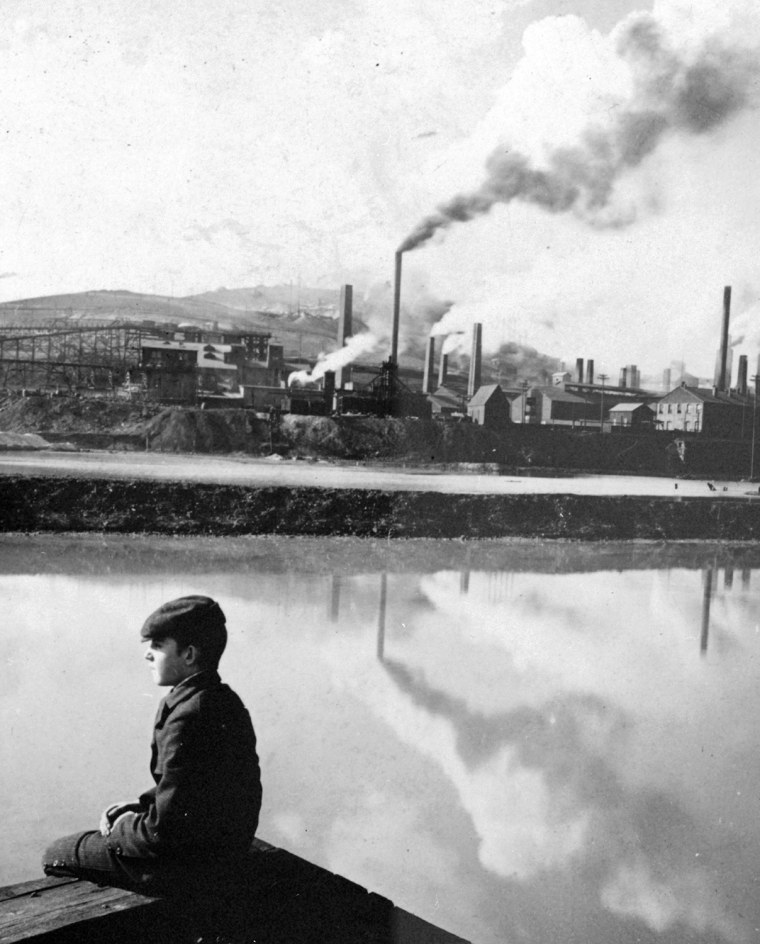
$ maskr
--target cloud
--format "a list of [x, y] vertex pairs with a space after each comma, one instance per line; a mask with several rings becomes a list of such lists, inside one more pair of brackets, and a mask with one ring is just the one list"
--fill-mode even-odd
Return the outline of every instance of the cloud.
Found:
[[[562, 880], [584, 897], [588, 909], [640, 920], [659, 933], [680, 925], [735, 941], [748, 941], [748, 920], [731, 916], [748, 907], [749, 888], [733, 889], [733, 878], [722, 871], [715, 852], [727, 841], [723, 826], [705, 808], [717, 799], [720, 815], [731, 816], [725, 805], [725, 770], [735, 770], [743, 747], [725, 742], [726, 722], [752, 685], [752, 671], [739, 672], [729, 704], [703, 688], [722, 683], [712, 675], [706, 680], [698, 649], [702, 605], [699, 574], [671, 571], [668, 585], [644, 572], [554, 577], [548, 586], [543, 575], [512, 574], [503, 583], [490, 574], [471, 573], [468, 593], [462, 592], [460, 575], [442, 572], [423, 578], [421, 586], [431, 605], [416, 618], [413, 635], [407, 630], [385, 645], [384, 684], [368, 665], [346, 665], [344, 648], [333, 652], [341, 683], [396, 732], [398, 739], [441, 768], [474, 826], [480, 864], [493, 876], [528, 887]], [[739, 627], [753, 624], [745, 594], [720, 594], [713, 598], [711, 636], [733, 666], [747, 661]], [[737, 875], [751, 869], [753, 837], [731, 848]], [[697, 745], [710, 744], [713, 784]], [[741, 776], [751, 784], [757, 772], [748, 770]]]
[[726, 909], [715, 909], [713, 884], [706, 874], [695, 869], [664, 881], [654, 876], [650, 867], [640, 856], [632, 861], [620, 866], [613, 877], [602, 889], [602, 902], [613, 912], [628, 918], [638, 918], [660, 935], [679, 924], [685, 924], [700, 933], [716, 933], [724, 940], [741, 944], [749, 939], [746, 926]]
[[196, 223], [188, 228], [184, 237], [189, 242], [201, 239], [210, 244], [214, 244], [219, 238], [230, 236], [246, 242], [251, 230], [234, 219], [226, 219], [221, 221], [204, 226]]

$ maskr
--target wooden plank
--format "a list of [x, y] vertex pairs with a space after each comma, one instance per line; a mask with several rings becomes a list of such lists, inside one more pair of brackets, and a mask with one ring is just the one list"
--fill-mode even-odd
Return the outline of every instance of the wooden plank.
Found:
[[231, 934], [233, 939], [265, 941], [269, 944], [464, 944], [462, 939], [400, 909], [383, 896], [261, 840], [255, 840], [247, 867], [229, 896], [209, 892], [208, 898], [185, 900], [157, 899], [120, 889], [96, 886], [88, 882], [57, 878], [28, 882], [0, 889], [0, 944], [34, 941], [47, 944], [133, 944], [174, 944], [181, 928], [187, 940]]
[[35, 894], [50, 888], [73, 883], [78, 880], [73, 878], [53, 877], [44, 877], [46, 878], [31, 880], [23, 883], [19, 883], [10, 886], [0, 887], [0, 903], [7, 900], [30, 894]]
[[73, 881], [5, 900], [0, 911], [0, 943], [5, 944], [31, 939], [85, 921], [97, 921], [123, 911], [150, 906], [155, 900], [121, 889], [100, 887], [85, 881]]

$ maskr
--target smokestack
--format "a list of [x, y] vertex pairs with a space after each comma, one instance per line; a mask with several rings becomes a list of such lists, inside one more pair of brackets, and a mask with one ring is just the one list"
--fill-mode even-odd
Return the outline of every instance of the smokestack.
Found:
[[402, 268], [402, 255], [401, 251], [396, 251], [395, 258], [394, 293], [393, 312], [392, 340], [390, 360], [396, 365], [398, 362], [398, 343], [400, 312], [401, 282]]
[[632, 364], [627, 366], [627, 373], [628, 387], [636, 389], [640, 388], [640, 378], [639, 371], [636, 365]]
[[438, 386], [444, 386], [447, 380], [448, 360], [448, 354], [442, 353], [439, 365]]
[[594, 384], [594, 359], [588, 359], [586, 363], [586, 380], [587, 384], [592, 385]]
[[748, 392], [748, 362], [747, 355], [740, 355], [738, 366], [737, 391], [741, 396], [746, 396]]
[[577, 358], [576, 363], [576, 381], [579, 383], [583, 383], [584, 375], [584, 358]]
[[718, 382], [717, 386], [719, 391], [724, 392], [728, 389], [727, 367], [728, 347], [728, 339], [730, 315], [731, 297], [731, 286], [725, 286], [723, 300], [723, 317], [720, 352], [720, 368]]
[[665, 392], [669, 392], [671, 389], [671, 368], [666, 368], [663, 370], [662, 387]]
[[424, 371], [422, 391], [425, 395], [432, 392], [431, 387], [434, 376], [435, 350], [435, 336], [429, 336], [427, 343], [424, 367]]
[[323, 398], [325, 406], [325, 411], [328, 413], [332, 412], [335, 389], [336, 375], [334, 371], [326, 371], [323, 378]]
[[627, 388], [627, 383], [628, 371], [626, 367], [622, 367], [620, 370], [619, 381], [619, 387], [623, 389]]
[[[353, 289], [351, 284], [344, 284], [340, 290], [338, 329], [338, 347], [344, 347], [347, 341], [352, 335], [352, 303]], [[350, 365], [336, 369], [335, 383], [338, 388], [343, 388], [344, 382], [351, 381], [351, 370]]]
[[473, 323], [472, 350], [470, 362], [468, 384], [468, 397], [472, 397], [479, 388], [481, 384], [482, 339], [482, 323]]

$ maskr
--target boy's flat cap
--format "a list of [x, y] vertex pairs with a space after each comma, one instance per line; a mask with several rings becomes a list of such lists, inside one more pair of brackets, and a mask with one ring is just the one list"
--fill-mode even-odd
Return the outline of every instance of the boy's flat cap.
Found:
[[167, 602], [154, 611], [147, 619], [143, 625], [141, 632], [142, 640], [158, 639], [190, 631], [214, 635], [225, 629], [226, 618], [218, 603], [209, 597], [198, 595], [190, 595]]

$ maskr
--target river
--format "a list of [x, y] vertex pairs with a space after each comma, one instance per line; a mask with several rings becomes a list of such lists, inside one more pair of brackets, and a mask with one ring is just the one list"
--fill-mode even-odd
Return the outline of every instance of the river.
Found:
[[50, 838], [95, 825], [105, 804], [134, 796], [148, 785], [149, 736], [160, 691], [152, 685], [138, 636], [142, 619], [161, 602], [192, 591], [216, 596], [227, 613], [230, 639], [221, 672], [250, 707], [260, 744], [265, 793], [260, 836], [376, 891], [434, 923], [483, 944], [518, 942], [746, 942], [757, 939], [759, 926], [760, 816], [760, 550], [749, 546], [643, 543], [597, 545], [527, 541], [362, 541], [355, 539], [253, 538], [230, 539], [1, 535], [0, 582], [2, 586], [0, 796], [3, 812], [0, 885], [36, 877], [41, 850]]

